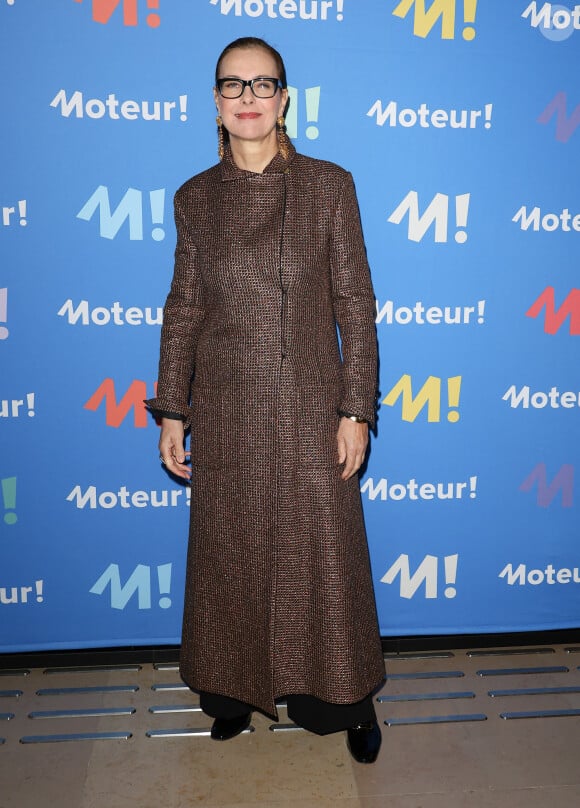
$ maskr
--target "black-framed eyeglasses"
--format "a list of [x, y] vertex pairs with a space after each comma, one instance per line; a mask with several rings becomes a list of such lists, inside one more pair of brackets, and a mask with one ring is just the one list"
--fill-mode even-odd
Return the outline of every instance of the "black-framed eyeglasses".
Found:
[[233, 77], [225, 77], [217, 80], [217, 88], [221, 96], [228, 99], [234, 99], [240, 97], [243, 93], [248, 85], [256, 98], [272, 98], [282, 85], [279, 79], [271, 77], [257, 77], [248, 81]]

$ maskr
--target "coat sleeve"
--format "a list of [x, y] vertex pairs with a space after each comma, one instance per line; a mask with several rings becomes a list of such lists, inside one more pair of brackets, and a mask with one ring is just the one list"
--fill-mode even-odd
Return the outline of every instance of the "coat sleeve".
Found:
[[178, 192], [175, 197], [174, 204], [177, 239], [174, 273], [170, 290], [164, 308], [156, 398], [145, 401], [146, 406], [155, 413], [160, 414], [164, 412], [181, 416], [187, 428], [190, 420], [190, 409], [189, 404], [191, 380], [194, 372], [196, 346], [204, 315], [203, 289], [200, 275], [197, 248], [192, 238]]
[[366, 419], [372, 427], [375, 423], [377, 391], [377, 349], [375, 319], [375, 300], [363, 237], [358, 204], [351, 174], [346, 174], [339, 200], [336, 208], [331, 236], [330, 261], [334, 313], [340, 334], [343, 365], [342, 372], [342, 397], [339, 409]]

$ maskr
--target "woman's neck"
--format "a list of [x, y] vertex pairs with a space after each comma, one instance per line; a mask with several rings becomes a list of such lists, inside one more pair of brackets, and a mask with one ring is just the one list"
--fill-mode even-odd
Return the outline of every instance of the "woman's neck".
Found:
[[234, 162], [238, 168], [255, 173], [263, 173], [264, 170], [274, 157], [278, 150], [278, 144], [276, 135], [272, 136], [261, 142], [240, 140], [235, 138], [230, 138], [230, 146]]

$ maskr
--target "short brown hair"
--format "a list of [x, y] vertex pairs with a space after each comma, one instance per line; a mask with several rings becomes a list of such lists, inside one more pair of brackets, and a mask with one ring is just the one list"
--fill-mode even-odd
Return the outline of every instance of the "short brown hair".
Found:
[[221, 63], [227, 54], [236, 49], [240, 49], [261, 48], [265, 50], [271, 55], [275, 62], [279, 73], [278, 78], [283, 88], [287, 87], [286, 71], [283, 60], [278, 51], [262, 39], [254, 37], [241, 37], [228, 44], [221, 53], [216, 64], [215, 77], [216, 87], [219, 76], [219, 71]]

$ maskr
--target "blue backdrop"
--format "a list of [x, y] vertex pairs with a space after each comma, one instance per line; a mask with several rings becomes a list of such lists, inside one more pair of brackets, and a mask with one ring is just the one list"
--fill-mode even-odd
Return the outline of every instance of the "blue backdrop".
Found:
[[577, 152], [580, 135], [580, 6], [509, 0], [333, 0], [62, 0], [52, 3], [1, 0], [2, 140], [0, 182], [0, 417], [0, 651], [179, 642], [188, 513], [188, 490], [168, 477], [157, 461], [158, 428], [141, 404], [155, 390], [161, 310], [171, 280], [174, 239], [172, 195], [181, 182], [217, 161], [212, 88], [214, 63], [223, 46], [240, 35], [267, 38], [285, 57], [292, 93], [287, 127], [299, 151], [337, 162], [352, 171], [357, 187], [377, 299], [381, 401], [378, 432], [361, 482], [382, 635], [489, 632], [579, 626], [580, 618], [579, 527], [575, 472], [580, 456], [578, 345], [580, 334], [580, 188]]

